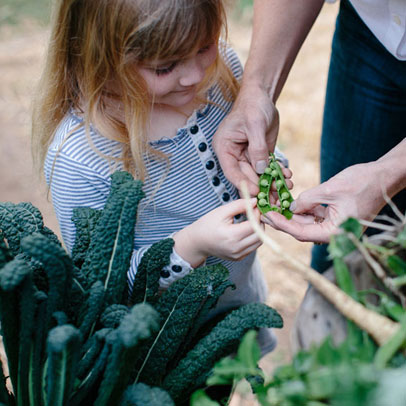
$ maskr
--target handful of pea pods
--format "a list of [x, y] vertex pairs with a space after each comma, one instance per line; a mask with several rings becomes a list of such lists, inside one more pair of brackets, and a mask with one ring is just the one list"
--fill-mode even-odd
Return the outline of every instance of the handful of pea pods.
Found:
[[[276, 160], [274, 154], [270, 153], [269, 163], [263, 174], [259, 177], [259, 187], [260, 191], [257, 196], [257, 206], [263, 215], [269, 211], [276, 211], [282, 214], [288, 219], [292, 218], [293, 214], [289, 209], [292, 202], [294, 200], [287, 187], [283, 173], [279, 164]], [[272, 183], [274, 180], [280, 204], [280, 206], [272, 205], [269, 200]]]

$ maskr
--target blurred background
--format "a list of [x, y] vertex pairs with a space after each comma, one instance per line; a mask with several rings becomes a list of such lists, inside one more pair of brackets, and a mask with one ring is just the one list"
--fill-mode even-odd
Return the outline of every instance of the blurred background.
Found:
[[[30, 150], [31, 100], [43, 63], [48, 35], [48, 27], [51, 0], [0, 0], [0, 197], [0, 201], [10, 201], [15, 202], [28, 201], [38, 207], [43, 214], [46, 225], [59, 234], [58, 227], [44, 184], [33, 171]], [[319, 145], [322, 115], [331, 41], [339, 4], [326, 4], [300, 52], [277, 104], [281, 120], [278, 145], [289, 158], [294, 184], [293, 197], [301, 192], [319, 183]], [[262, 360], [262, 366], [269, 374], [277, 366], [288, 361], [291, 356], [290, 333], [295, 314], [308, 285], [265, 247], [260, 247], [259, 253], [270, 291], [268, 304], [278, 310], [284, 319], [285, 327], [278, 332], [278, 348]], [[252, 0], [236, 0], [229, 6], [229, 41], [244, 63], [248, 54], [251, 34], [252, 14]], [[267, 228], [267, 233], [273, 238], [293, 257], [309, 264], [311, 244], [298, 242], [291, 237]], [[255, 406], [254, 401], [246, 394], [235, 394], [231, 406]]]

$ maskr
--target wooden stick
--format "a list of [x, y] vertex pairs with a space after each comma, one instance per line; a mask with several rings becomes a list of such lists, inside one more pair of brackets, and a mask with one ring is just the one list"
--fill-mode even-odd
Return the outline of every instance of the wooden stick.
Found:
[[380, 345], [386, 342], [400, 327], [399, 323], [393, 321], [386, 317], [372, 311], [353, 299], [339, 288], [333, 283], [304, 263], [285, 253], [281, 247], [263, 231], [261, 227], [256, 220], [251, 205], [247, 186], [244, 182], [241, 186], [242, 195], [246, 202], [246, 210], [247, 216], [254, 230], [265, 244], [271, 248], [274, 253], [283, 258], [286, 262], [292, 266], [294, 271], [300, 275], [307, 281], [320, 293], [337, 308], [337, 310], [364, 330]]

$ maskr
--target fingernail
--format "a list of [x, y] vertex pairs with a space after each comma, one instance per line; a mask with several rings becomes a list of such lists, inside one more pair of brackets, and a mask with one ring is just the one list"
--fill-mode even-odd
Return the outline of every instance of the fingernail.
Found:
[[267, 162], [265, 160], [261, 160], [256, 163], [256, 168], [255, 168], [257, 173], [260, 174], [264, 173], [265, 170], [267, 166]]
[[296, 206], [296, 201], [293, 201], [290, 205], [289, 209], [292, 211], [295, 211], [297, 204]]

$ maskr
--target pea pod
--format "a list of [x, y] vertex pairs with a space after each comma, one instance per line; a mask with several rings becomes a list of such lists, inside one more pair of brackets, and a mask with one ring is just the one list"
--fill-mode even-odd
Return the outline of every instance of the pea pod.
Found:
[[[280, 166], [276, 160], [274, 154], [270, 153], [269, 165], [259, 179], [259, 187], [260, 191], [257, 196], [257, 205], [261, 213], [264, 214], [270, 211], [276, 211], [284, 215], [287, 219], [291, 219], [293, 214], [289, 209], [291, 204], [294, 200], [290, 193], [285, 181], [285, 179]], [[271, 189], [272, 182], [275, 181], [276, 188], [280, 203], [281, 206], [271, 205], [269, 198]]]

